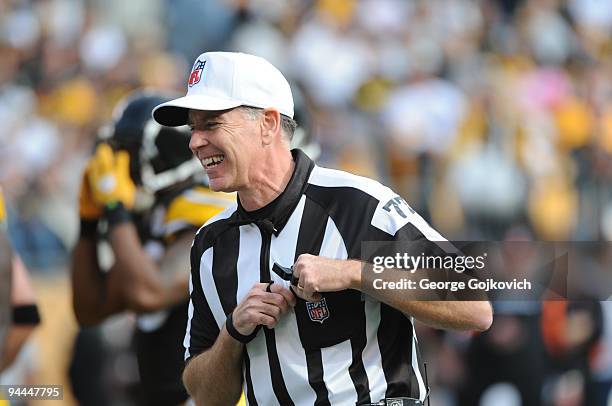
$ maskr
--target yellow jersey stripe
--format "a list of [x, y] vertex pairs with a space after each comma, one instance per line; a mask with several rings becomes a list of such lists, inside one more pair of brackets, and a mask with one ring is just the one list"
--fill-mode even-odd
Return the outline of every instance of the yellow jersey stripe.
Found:
[[6, 212], [3, 195], [2, 193], [2, 189], [0, 187], [0, 222], [4, 222], [6, 218]]
[[197, 187], [187, 191], [173, 200], [168, 207], [165, 214], [163, 234], [168, 238], [177, 232], [186, 228], [194, 227], [198, 228], [211, 218], [215, 216], [221, 212], [235, 201], [235, 195], [229, 194], [212, 192], [206, 188], [202, 187]]

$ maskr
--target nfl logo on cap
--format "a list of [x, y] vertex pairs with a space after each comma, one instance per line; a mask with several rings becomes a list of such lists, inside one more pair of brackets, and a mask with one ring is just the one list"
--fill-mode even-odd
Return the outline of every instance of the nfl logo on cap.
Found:
[[202, 72], [206, 63], [206, 61], [197, 60], [195, 63], [191, 73], [189, 77], [188, 84], [189, 87], [191, 87], [199, 82], [202, 76]]

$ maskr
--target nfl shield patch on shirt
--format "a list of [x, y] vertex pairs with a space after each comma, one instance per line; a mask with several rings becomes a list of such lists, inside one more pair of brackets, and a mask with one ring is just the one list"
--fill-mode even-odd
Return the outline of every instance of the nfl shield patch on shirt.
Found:
[[306, 307], [310, 320], [316, 322], [323, 323], [330, 315], [326, 300], [327, 299], [323, 298], [319, 301], [315, 302], [306, 302]]

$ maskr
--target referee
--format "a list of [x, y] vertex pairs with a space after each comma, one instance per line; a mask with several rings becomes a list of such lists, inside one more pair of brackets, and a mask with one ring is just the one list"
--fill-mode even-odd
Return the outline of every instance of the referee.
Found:
[[392, 300], [384, 290], [362, 296], [360, 252], [362, 241], [438, 241], [445, 240], [405, 204], [392, 190], [374, 181], [344, 172], [317, 167], [302, 151], [288, 149], [294, 127], [292, 90], [281, 73], [264, 59], [241, 53], [210, 52], [199, 55], [189, 76], [187, 96], [157, 106], [152, 113], [158, 123], [168, 126], [190, 125], [192, 132], [190, 147], [203, 166], [215, 191], [238, 191], [237, 203], [207, 222], [196, 235], [191, 252], [191, 296], [185, 341], [187, 364], [182, 379], [197, 404], [234, 405], [243, 389], [249, 405], [420, 405], [427, 392], [412, 316], [437, 327], [484, 330], [491, 324], [492, 314], [489, 302], [428, 302]]

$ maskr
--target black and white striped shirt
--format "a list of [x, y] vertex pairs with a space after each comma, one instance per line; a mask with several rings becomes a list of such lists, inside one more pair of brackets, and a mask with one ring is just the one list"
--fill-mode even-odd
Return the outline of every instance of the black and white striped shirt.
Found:
[[[289, 286], [271, 270], [274, 263], [289, 268], [301, 254], [306, 253], [337, 259], [359, 259], [362, 241], [440, 241], [444, 239], [390, 189], [373, 180], [317, 166], [300, 150], [292, 150], [296, 166], [286, 190], [269, 205], [253, 212], [246, 212], [238, 202], [205, 224], [196, 235], [191, 254], [192, 265], [188, 322], [184, 343], [186, 361], [212, 346], [226, 319], [255, 283], [273, 281]], [[375, 402], [385, 397], [409, 396], [424, 399], [426, 389], [412, 320], [396, 309], [372, 299], [355, 290], [324, 293], [325, 305], [315, 306], [299, 299], [294, 309], [285, 314], [274, 329], [263, 328], [246, 347], [243, 365], [244, 390], [249, 405], [353, 405], [364, 402]]]

